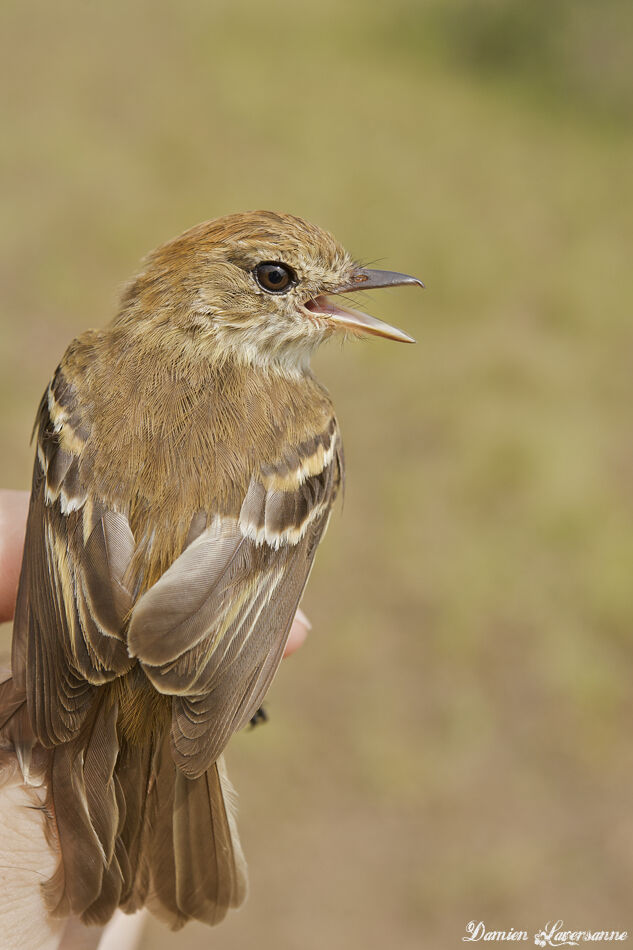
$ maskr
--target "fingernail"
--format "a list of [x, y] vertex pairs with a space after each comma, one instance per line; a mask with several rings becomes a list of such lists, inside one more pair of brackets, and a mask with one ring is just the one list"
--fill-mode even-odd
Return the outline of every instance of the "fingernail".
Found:
[[308, 618], [301, 608], [297, 608], [295, 616], [295, 620], [302, 624], [309, 632], [312, 628], [312, 625]]

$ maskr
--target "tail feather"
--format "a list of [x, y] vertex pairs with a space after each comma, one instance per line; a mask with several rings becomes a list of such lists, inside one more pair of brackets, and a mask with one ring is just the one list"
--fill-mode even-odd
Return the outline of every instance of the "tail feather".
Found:
[[150, 874], [150, 886], [147, 898], [147, 905], [150, 911], [174, 929], [178, 929], [188, 921], [178, 904], [175, 883], [176, 878], [173, 831], [175, 768], [171, 759], [168, 737], [166, 735], [157, 763], [154, 786], [152, 792], [154, 808], [155, 833], [149, 838], [147, 854], [147, 864]]
[[121, 906], [127, 913], [134, 913], [144, 905], [150, 885], [148, 857], [151, 830], [156, 824], [156, 800], [152, 793], [155, 782], [159, 744], [153, 739], [143, 747], [124, 744], [121, 750], [115, 776], [118, 782], [120, 797], [124, 803], [125, 812], [119, 834], [125, 863], [124, 885], [121, 897]]
[[167, 740], [155, 788], [158, 804], [156, 815], [158, 828], [162, 833], [153, 835], [150, 854], [151, 886], [147, 901], [149, 909], [176, 930], [192, 918], [210, 924], [220, 923], [230, 908], [239, 906], [246, 896], [247, 884], [246, 865], [233, 816], [234, 808], [234, 793], [226, 774], [222, 760], [214, 764], [200, 778], [188, 779], [174, 767]]
[[73, 914], [82, 914], [98, 897], [101, 890], [104, 866], [103, 851], [88, 812], [83, 774], [81, 749], [75, 740], [52, 749], [49, 775], [47, 807], [54, 817], [58, 846], [61, 850], [62, 857], [53, 876], [42, 885], [47, 908], [53, 916], [64, 917]]
[[43, 885], [47, 906], [53, 916], [83, 915], [99, 899], [105, 884], [108, 891], [117, 886], [121, 890], [120, 869], [114, 859], [114, 851], [119, 822], [114, 775], [118, 753], [118, 742], [116, 732], [116, 706], [107, 707], [102, 699], [95, 707], [84, 729], [71, 741], [55, 747], [52, 751], [48, 791], [48, 806], [54, 817], [62, 856], [54, 876]]
[[46, 813], [50, 815], [51, 843], [62, 852], [55, 874], [42, 886], [47, 905], [53, 916], [80, 916], [85, 923], [105, 923], [118, 906], [130, 914], [146, 904], [149, 910], [176, 930], [192, 918], [213, 925], [222, 920], [230, 907], [239, 907], [247, 893], [246, 866], [237, 831], [235, 819], [234, 793], [221, 758], [199, 777], [190, 780], [174, 765], [168, 733], [141, 746], [119, 741], [117, 734], [117, 707], [104, 696], [94, 706], [82, 731], [73, 740], [45, 750], [35, 742], [23, 693], [10, 680], [0, 684], [0, 732], [13, 747], [27, 781], [31, 750], [38, 769], [30, 771], [32, 781], [47, 782]]
[[119, 757], [119, 745], [116, 727], [117, 705], [111, 705], [106, 709], [103, 703], [84, 753], [83, 769], [87, 804], [91, 822], [103, 849], [103, 873], [99, 895], [83, 913], [82, 920], [88, 924], [105, 924], [119, 905], [124, 881], [123, 873], [130, 867], [120, 837], [126, 814], [125, 802], [115, 773]]
[[245, 862], [232, 818], [232, 790], [223, 768], [215, 763], [198, 779], [189, 779], [179, 771], [176, 775], [174, 809], [174, 844], [177, 903], [185, 915], [213, 925], [222, 920], [230, 907], [239, 905], [246, 896]]
[[86, 805], [95, 832], [102, 848], [106, 867], [112, 862], [117, 834], [119, 830], [119, 809], [114, 778], [114, 773], [118, 758], [119, 748], [116, 726], [117, 709], [115, 704], [108, 706], [102, 701], [95, 717], [94, 723], [88, 734], [84, 747], [83, 758], [83, 777], [86, 793]]
[[117, 847], [114, 855], [108, 867], [104, 867], [100, 893], [94, 902], [81, 915], [82, 922], [86, 924], [102, 925], [108, 922], [119, 905], [123, 881], [121, 868], [118, 857], [119, 847]]

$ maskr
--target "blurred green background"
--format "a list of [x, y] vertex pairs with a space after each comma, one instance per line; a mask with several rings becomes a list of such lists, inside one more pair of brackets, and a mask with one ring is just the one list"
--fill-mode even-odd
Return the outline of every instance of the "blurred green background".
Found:
[[39, 395], [71, 337], [111, 318], [119, 288], [145, 252], [199, 220], [258, 206], [291, 211], [331, 229], [356, 257], [423, 277], [429, 289], [376, 292], [367, 307], [418, 337], [416, 348], [381, 342], [324, 348], [315, 367], [333, 394], [346, 442], [348, 478], [344, 509], [333, 520], [303, 601], [315, 628], [306, 647], [284, 665], [269, 696], [270, 725], [233, 740], [228, 768], [240, 793], [240, 826], [252, 876], [250, 901], [215, 931], [194, 924], [175, 936], [152, 922], [143, 946], [157, 948], [431, 948], [457, 948], [471, 918], [495, 929], [537, 929], [560, 916], [570, 928], [633, 929], [633, 689], [633, 481], [632, 398], [633, 6], [616, 0], [395, 0], [385, 5], [349, 2], [66, 2], [3, 0], [1, 54], [3, 208], [0, 223], [2, 365], [0, 369], [2, 485], [28, 487], [32, 454], [28, 439]]

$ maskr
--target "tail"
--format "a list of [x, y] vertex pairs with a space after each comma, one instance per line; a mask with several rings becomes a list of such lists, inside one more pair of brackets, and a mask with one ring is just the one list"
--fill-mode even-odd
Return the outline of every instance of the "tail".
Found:
[[149, 887], [145, 901], [150, 911], [177, 930], [192, 918], [213, 925], [221, 922], [229, 908], [239, 906], [246, 897], [247, 889], [246, 865], [239, 840], [234, 814], [235, 795], [221, 758], [197, 779], [189, 779], [176, 769], [168, 747], [163, 753], [156, 787], [158, 802], [155, 824], [157, 829], [169, 828], [170, 834], [152, 834], [147, 853], [149, 868]]
[[[53, 916], [79, 915], [85, 923], [106, 923], [118, 906], [130, 914], [146, 904], [149, 910], [176, 930], [192, 918], [213, 925], [222, 920], [230, 907], [240, 906], [246, 895], [246, 868], [234, 817], [234, 795], [221, 758], [197, 779], [188, 779], [176, 769], [171, 754], [168, 733], [141, 747], [119, 741], [117, 733], [117, 706], [100, 697], [80, 733], [71, 741], [45, 751], [48, 789], [47, 806], [53, 831], [60, 850], [60, 861], [54, 876], [43, 885], [46, 902]], [[21, 762], [22, 731], [16, 725], [28, 722], [24, 701], [4, 685], [6, 715], [0, 709], [0, 729], [4, 718], [14, 726], [11, 733], [4, 727]]]

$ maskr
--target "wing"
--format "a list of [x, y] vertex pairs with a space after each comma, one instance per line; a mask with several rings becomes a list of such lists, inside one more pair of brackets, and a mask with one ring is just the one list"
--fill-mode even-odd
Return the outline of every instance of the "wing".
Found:
[[91, 707], [95, 688], [129, 670], [134, 662], [129, 656], [124, 636], [124, 621], [134, 602], [123, 581], [135, 544], [126, 518], [90, 497], [85, 488], [84, 450], [90, 431], [80, 413], [74, 388], [59, 368], [42, 400], [36, 421], [37, 451], [14, 628], [12, 668], [17, 687], [25, 690], [34, 731], [43, 745], [52, 746], [70, 740], [78, 733]]
[[150, 590], [143, 594], [133, 610], [128, 633], [128, 647], [158, 691], [172, 696], [172, 749], [177, 766], [189, 777], [199, 776], [217, 759], [233, 732], [248, 721], [260, 703], [279, 665], [295, 611], [308, 577], [317, 545], [326, 528], [331, 508], [343, 476], [342, 448], [336, 422], [332, 417], [327, 429], [307, 442], [287, 448], [280, 460], [254, 474], [240, 510], [235, 516], [217, 514], [198, 523], [199, 534]]

